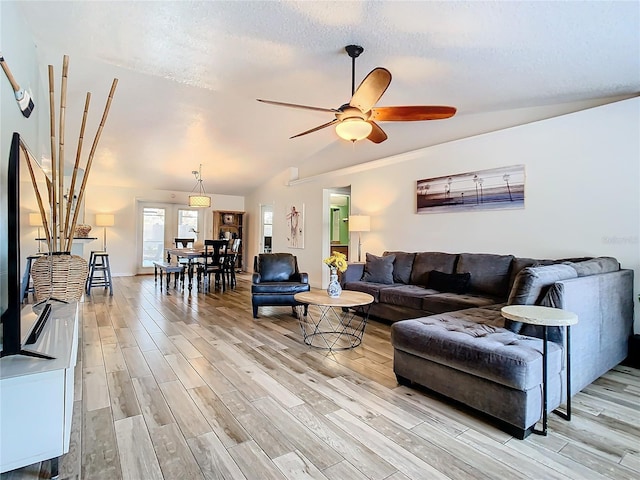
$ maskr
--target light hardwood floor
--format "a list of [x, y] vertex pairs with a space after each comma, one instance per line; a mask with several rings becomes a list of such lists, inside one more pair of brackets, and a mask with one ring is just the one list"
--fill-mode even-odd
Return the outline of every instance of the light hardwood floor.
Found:
[[[483, 479], [640, 479], [640, 370], [618, 366], [574, 397], [571, 423], [550, 414], [549, 437], [532, 435], [523, 441], [510, 437], [484, 419], [425, 392], [399, 386], [393, 377], [389, 325], [370, 321], [361, 347], [340, 353], [330, 353], [303, 346], [297, 321], [290, 316], [290, 308], [262, 308], [259, 320], [252, 319], [248, 277], [240, 276], [236, 291], [189, 295], [173, 289], [162, 293], [151, 276], [116, 278], [113, 298], [96, 289], [81, 306], [81, 332], [70, 452], [60, 459], [60, 479], [142, 480], [161, 479], [328, 479], [332, 480]], [[49, 461], [1, 475], [2, 480], [47, 478]]]

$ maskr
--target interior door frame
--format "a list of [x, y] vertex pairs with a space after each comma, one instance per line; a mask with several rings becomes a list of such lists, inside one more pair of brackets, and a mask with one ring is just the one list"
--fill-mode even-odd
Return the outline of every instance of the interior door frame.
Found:
[[[325, 258], [331, 254], [331, 198], [332, 194], [344, 195], [349, 197], [349, 211], [352, 205], [351, 192], [351, 186], [350, 184], [346, 186], [323, 189], [323, 224], [322, 243], [321, 247], [322, 251], [322, 258]], [[321, 285], [326, 285], [329, 280], [329, 268], [323, 268], [322, 271]], [[351, 240], [349, 234], [348, 242], [350, 252], [351, 249]]]
[[[264, 218], [264, 212], [266, 208], [270, 209], [273, 216], [275, 209], [273, 203], [265, 203], [263, 204], [259, 204], [259, 209], [260, 213], [259, 218], [259, 226], [258, 230], [259, 232], [258, 245], [258, 249], [259, 253], [264, 253], [264, 236], [264, 225], [265, 227]], [[271, 248], [273, 249], [273, 245], [274, 231], [273, 233], [274, 226], [273, 219], [271, 224], [272, 230], [272, 234], [271, 236], [272, 240], [272, 244]]]

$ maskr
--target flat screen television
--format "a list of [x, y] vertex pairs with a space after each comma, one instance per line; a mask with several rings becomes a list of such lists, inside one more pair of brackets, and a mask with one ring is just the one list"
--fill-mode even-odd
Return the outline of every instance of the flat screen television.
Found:
[[[0, 254], [0, 297], [2, 301], [0, 318], [2, 323], [2, 349], [0, 357], [19, 355], [49, 359], [53, 357], [23, 348], [21, 325], [22, 315], [22, 303], [20, 283], [20, 169], [21, 148], [19, 133], [13, 133], [7, 166], [5, 184], [1, 190], [3, 211], [0, 217], [3, 224], [1, 232], [6, 237], [6, 242], [0, 242], [3, 250]], [[46, 304], [41, 307], [36, 320], [28, 335], [25, 343], [35, 343], [37, 336], [42, 330], [50, 315], [51, 306]]]

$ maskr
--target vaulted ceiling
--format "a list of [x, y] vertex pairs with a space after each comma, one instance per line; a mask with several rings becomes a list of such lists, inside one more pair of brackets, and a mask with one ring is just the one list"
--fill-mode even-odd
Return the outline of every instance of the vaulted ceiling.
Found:
[[[140, 2], [30, 1], [17, 4], [34, 38], [45, 79], [47, 63], [54, 65], [58, 90], [63, 54], [70, 55], [67, 115], [67, 138], [77, 137], [86, 91], [92, 92], [92, 115], [99, 120], [113, 77], [120, 80], [92, 170], [92, 181], [114, 185], [190, 191], [196, 183], [191, 172], [201, 164], [206, 192], [243, 195], [286, 167], [297, 167], [302, 177], [575, 110], [640, 92], [640, 3], [635, 1], [571, 2], [554, 1], [506, 2], [397, 2], [299, 2], [277, 1]], [[292, 140], [288, 137], [333, 119], [330, 113], [285, 108], [258, 103], [259, 98], [331, 108], [347, 103], [351, 92], [351, 60], [343, 50], [347, 44], [360, 44], [366, 49], [356, 62], [356, 84], [377, 65], [390, 69], [394, 79], [378, 105], [452, 105], [458, 108], [457, 116], [445, 121], [380, 123], [390, 138], [383, 143], [358, 142], [354, 145], [338, 138], [332, 127]], [[38, 106], [47, 108], [46, 98]]]

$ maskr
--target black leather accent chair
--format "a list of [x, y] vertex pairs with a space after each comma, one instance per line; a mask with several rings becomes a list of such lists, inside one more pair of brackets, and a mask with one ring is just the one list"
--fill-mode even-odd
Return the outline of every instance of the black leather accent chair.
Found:
[[[294, 255], [287, 253], [264, 253], [254, 257], [254, 271], [252, 279], [252, 305], [254, 318], [258, 318], [258, 306], [291, 306], [295, 316], [295, 306], [300, 305], [293, 297], [297, 293], [309, 291], [308, 274], [299, 272], [298, 268], [297, 259]], [[305, 304], [305, 316], [307, 307]]]

